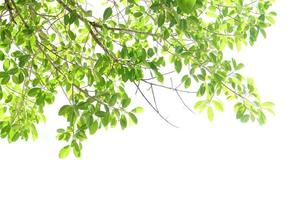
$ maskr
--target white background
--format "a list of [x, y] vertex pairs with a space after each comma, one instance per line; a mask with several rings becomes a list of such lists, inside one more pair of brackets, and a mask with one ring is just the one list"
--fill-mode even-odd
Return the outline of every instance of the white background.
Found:
[[[234, 56], [246, 65], [245, 74], [254, 77], [263, 98], [276, 102], [276, 117], [268, 117], [268, 124], [262, 127], [255, 124], [241, 124], [234, 119], [234, 114], [229, 106], [224, 114], [218, 114], [213, 123], [209, 123], [204, 115], [188, 113], [174, 93], [161, 93], [160, 104], [164, 111], [180, 128], [176, 129], [167, 125], [147, 107], [139, 119], [139, 124], [124, 131], [118, 129], [102, 130], [85, 142], [82, 159], [77, 160], [71, 156], [65, 160], [58, 160], [57, 151], [64, 145], [55, 139], [57, 129], [64, 125], [63, 119], [57, 116], [57, 109], [61, 102], [47, 108], [48, 123], [39, 125], [40, 139], [35, 142], [10, 144], [0, 141], [0, 199], [7, 200], [29, 199], [34, 200], [72, 199], [136, 200], [167, 200], [221, 200], [225, 199], [236, 200], [300, 200], [300, 110], [299, 105], [300, 67], [299, 63], [300, 25], [300, 2], [296, 0], [278, 0], [274, 8], [278, 14], [276, 25], [268, 30], [268, 39], [259, 41], [253, 48], [246, 48]], [[137, 103], [142, 102], [137, 96]]]

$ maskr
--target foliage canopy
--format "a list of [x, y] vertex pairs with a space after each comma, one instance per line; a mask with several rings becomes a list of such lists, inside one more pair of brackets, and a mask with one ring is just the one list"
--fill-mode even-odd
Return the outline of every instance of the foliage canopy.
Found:
[[[215, 110], [223, 111], [223, 103], [221, 99], [234, 102], [234, 110], [237, 118], [242, 122], [257, 121], [262, 124], [266, 122], [265, 111], [272, 111], [273, 103], [261, 101], [252, 79], [244, 77], [239, 70], [245, 66], [234, 59], [226, 59], [223, 53], [226, 48], [241, 50], [242, 45], [253, 45], [260, 34], [266, 36], [265, 29], [274, 23], [275, 12], [270, 11], [272, 0], [196, 0], [108, 0], [92, 11], [85, 0], [0, 0], [0, 136], [12, 142], [22, 139], [26, 140], [30, 137], [36, 139], [38, 135], [35, 125], [45, 119], [43, 112], [45, 106], [54, 102], [56, 93], [61, 90], [68, 100], [69, 104], [61, 106], [58, 115], [65, 117], [68, 123], [67, 127], [58, 129], [57, 139], [67, 143], [58, 154], [63, 159], [72, 150], [76, 157], [81, 157], [82, 141], [86, 140], [88, 134], [94, 134], [100, 128], [120, 125], [122, 129], [126, 128], [129, 122], [137, 123], [136, 113], [142, 112], [142, 107], [131, 107], [131, 98], [126, 90], [125, 83], [133, 84], [145, 100], [162, 119], [171, 124], [157, 109], [154, 88], [159, 87], [171, 90], [177, 93], [180, 98], [183, 93], [194, 93], [197, 99], [194, 109], [200, 112], [205, 111], [209, 120], [213, 120]], [[180, 81], [179, 85], [170, 84], [164, 79], [172, 75]], [[142, 85], [150, 87], [153, 98], [148, 100]]]

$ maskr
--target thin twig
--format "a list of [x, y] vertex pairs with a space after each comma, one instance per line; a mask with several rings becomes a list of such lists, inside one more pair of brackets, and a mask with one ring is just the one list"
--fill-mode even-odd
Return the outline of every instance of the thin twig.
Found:
[[178, 126], [177, 126], [172, 123], [162, 115], [159, 111], [160, 110], [157, 110], [147, 98], [136, 83], [134, 82], [133, 82], [137, 88], [137, 89], [140, 93], [142, 96], [150, 106], [160, 117], [161, 118], [166, 122], [172, 126], [176, 128], [178, 128]]

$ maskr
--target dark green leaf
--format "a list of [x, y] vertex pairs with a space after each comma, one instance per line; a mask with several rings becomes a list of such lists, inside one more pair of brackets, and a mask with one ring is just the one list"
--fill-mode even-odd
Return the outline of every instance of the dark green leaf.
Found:
[[33, 97], [38, 95], [41, 91], [41, 89], [39, 88], [33, 88], [28, 91], [28, 96]]
[[127, 126], [127, 120], [125, 116], [126, 115], [121, 115], [120, 120], [120, 124], [122, 129], [125, 129]]
[[95, 134], [98, 129], [98, 122], [96, 121], [94, 121], [89, 128], [90, 133], [91, 135]]
[[158, 16], [158, 27], [160, 27], [164, 24], [165, 20], [165, 13], [164, 12], [162, 13]]
[[112, 14], [112, 9], [113, 8], [110, 7], [106, 8], [103, 14], [103, 20], [106, 21]]

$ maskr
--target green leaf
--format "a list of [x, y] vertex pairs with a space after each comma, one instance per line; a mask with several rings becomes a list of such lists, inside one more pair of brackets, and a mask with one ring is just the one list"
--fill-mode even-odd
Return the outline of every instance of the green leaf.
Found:
[[23, 73], [18, 73], [20, 74], [15, 75], [12, 77], [13, 81], [17, 84], [21, 84], [24, 80], [24, 76]]
[[19, 84], [23, 83], [24, 79], [24, 77], [23, 73], [19, 73], [18, 76], [18, 82], [17, 83]]
[[157, 23], [158, 27], [160, 27], [164, 24], [165, 20], [165, 13], [164, 12], [162, 13], [158, 16], [158, 25]]
[[112, 9], [113, 8], [110, 7], [106, 8], [103, 14], [103, 21], [106, 21], [112, 14]]
[[264, 108], [271, 108], [275, 106], [276, 105], [272, 102], [265, 102], [260, 105]]
[[78, 158], [82, 157], [81, 156], [81, 144], [77, 142], [74, 140], [72, 142], [73, 152], [74, 156]]
[[70, 25], [76, 21], [78, 17], [76, 13], [76, 11], [72, 11], [69, 16], [69, 23]]
[[234, 66], [235, 70], [239, 70], [243, 68], [244, 68], [244, 64], [240, 63], [240, 64]]
[[132, 15], [135, 15], [133, 16], [137, 18], [142, 16], [144, 14], [141, 12], [136, 12]]
[[206, 90], [206, 84], [205, 83], [201, 84], [201, 85], [197, 93], [197, 96], [200, 97], [204, 95]]
[[69, 29], [68, 34], [71, 40], [75, 40], [76, 37], [75, 33], [70, 30]]
[[41, 91], [41, 89], [39, 88], [33, 88], [28, 91], [28, 96], [33, 97], [38, 95]]
[[19, 69], [16, 67], [13, 68], [8, 71], [8, 74], [13, 75], [17, 73], [18, 73]]
[[164, 79], [164, 77], [160, 72], [156, 71], [155, 74], [155, 75], [157, 79], [160, 83], [163, 83]]
[[131, 99], [129, 98], [125, 98], [123, 99], [122, 99], [121, 103], [123, 108], [124, 108], [128, 107], [131, 102]]
[[98, 129], [98, 122], [96, 121], [94, 121], [89, 128], [90, 134], [93, 135], [95, 134]]
[[127, 120], [125, 116], [126, 115], [121, 115], [120, 120], [120, 124], [122, 129], [125, 129], [127, 126]]
[[266, 123], [266, 118], [265, 114], [261, 111], [259, 111], [258, 115], [258, 119], [257, 119], [260, 125], [262, 125]]
[[10, 79], [10, 76], [6, 74], [2, 77], [1, 84], [3, 84], [4, 85], [8, 83]]
[[180, 73], [182, 69], [182, 64], [180, 60], [178, 59], [176, 59], [174, 63], [175, 65], [175, 69], [177, 73]]
[[214, 106], [218, 111], [223, 112], [224, 110], [223, 103], [220, 101], [213, 100], [212, 102]]
[[113, 94], [110, 99], [109, 101], [109, 105], [112, 106], [114, 106], [116, 103], [118, 98], [118, 94]]
[[86, 133], [83, 131], [79, 131], [75, 136], [75, 138], [79, 140], [79, 141], [83, 141], [87, 139]]
[[190, 87], [191, 83], [191, 78], [189, 77], [185, 80], [184, 85], [185, 89], [186, 88]]
[[6, 58], [5, 57], [4, 53], [0, 50], [0, 61], [2, 61]]
[[64, 147], [59, 151], [59, 158], [64, 159], [65, 158], [69, 155], [71, 148], [71, 147], [72, 146], [68, 145]]
[[137, 124], [138, 121], [136, 116], [132, 113], [128, 113], [129, 116], [131, 120], [134, 124]]
[[194, 105], [194, 109], [200, 111], [198, 112], [203, 112], [207, 106], [207, 101], [205, 100], [203, 101], [199, 101]]
[[[1, 85], [0, 86], [0, 100], [2, 100], [3, 96], [3, 91]], [[1, 115], [1, 114], [0, 113], [0, 115]]]
[[207, 109], [207, 114], [209, 121], [213, 121], [214, 117], [214, 113], [212, 107], [209, 106]]
[[69, 15], [64, 15], [64, 24], [67, 25], [69, 24]]
[[38, 137], [38, 133], [36, 129], [35, 125], [32, 124], [30, 127], [31, 132], [32, 136], [32, 139], [35, 141]]
[[69, 112], [70, 112], [70, 111], [72, 108], [73, 107], [69, 105], [65, 105], [61, 107], [58, 113], [59, 116], [62, 116]]
[[241, 117], [241, 119], [240, 119], [242, 123], [245, 123], [249, 121], [250, 117], [250, 115], [243, 115], [245, 116]]
[[144, 109], [141, 107], [137, 107], [133, 109], [132, 112], [135, 113], [140, 113], [144, 112]]

